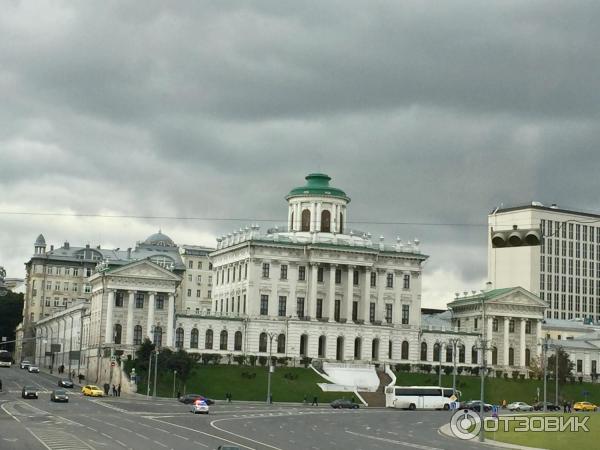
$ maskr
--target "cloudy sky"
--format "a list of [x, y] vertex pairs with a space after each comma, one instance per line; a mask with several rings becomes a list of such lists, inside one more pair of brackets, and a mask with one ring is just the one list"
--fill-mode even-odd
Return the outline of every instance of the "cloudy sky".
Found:
[[[388, 238], [419, 239], [430, 258], [425, 267], [423, 297], [425, 306], [442, 306], [456, 291], [482, 288], [486, 276], [486, 215], [494, 206], [522, 204], [534, 200], [590, 211], [600, 211], [598, 191], [600, 83], [600, 3], [596, 1], [373, 1], [152, 1], [54, 2], [6, 0], [0, 15], [0, 262], [12, 277], [22, 277], [36, 237], [42, 231], [49, 244], [98, 245], [128, 248], [160, 227], [178, 243], [214, 245], [214, 237], [259, 219], [283, 223], [288, 212], [283, 196], [309, 172], [324, 171], [352, 197], [349, 219], [357, 228]], [[77, 217], [71, 214], [215, 218], [228, 220], [203, 220]], [[64, 216], [28, 215], [14, 213], [60, 213]]]

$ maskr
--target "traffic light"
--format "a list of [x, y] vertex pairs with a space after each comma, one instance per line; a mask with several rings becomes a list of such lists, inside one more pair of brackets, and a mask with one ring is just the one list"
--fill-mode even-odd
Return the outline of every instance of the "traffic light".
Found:
[[491, 238], [492, 248], [518, 247], [523, 246], [538, 246], [542, 244], [543, 237], [540, 228], [533, 228], [519, 229], [515, 224], [511, 230], [495, 230], [491, 227]]

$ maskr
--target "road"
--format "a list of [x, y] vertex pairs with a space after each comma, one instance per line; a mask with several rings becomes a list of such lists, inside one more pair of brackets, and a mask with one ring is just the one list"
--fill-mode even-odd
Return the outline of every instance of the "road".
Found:
[[[439, 411], [403, 411], [380, 409], [334, 410], [326, 406], [313, 407], [234, 402], [229, 404], [219, 402], [212, 407], [209, 416], [192, 415], [189, 411], [189, 407], [173, 400], [147, 400], [142, 396], [91, 398], [83, 397], [77, 388], [72, 391], [69, 404], [50, 402], [50, 393], [57, 385], [57, 377], [45, 373], [31, 374], [17, 366], [10, 369], [2, 368], [0, 374], [4, 389], [0, 396], [0, 447], [4, 450], [43, 449], [47, 450], [118, 449], [148, 450], [183, 449], [215, 449], [220, 445], [228, 445], [250, 450], [319, 449], [418, 449], [422, 450], [455, 449], [483, 449], [477, 442], [455, 440], [438, 434], [438, 428], [449, 421], [450, 413]], [[23, 384], [31, 384], [40, 389], [39, 400], [25, 400], [20, 397]]]

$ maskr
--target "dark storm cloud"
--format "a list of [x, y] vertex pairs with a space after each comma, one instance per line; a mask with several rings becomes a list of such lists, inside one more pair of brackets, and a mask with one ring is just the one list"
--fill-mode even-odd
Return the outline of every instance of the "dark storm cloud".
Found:
[[[311, 171], [324, 171], [353, 198], [349, 217], [356, 227], [390, 239], [420, 239], [429, 259], [424, 280], [424, 301], [439, 304], [442, 296], [466, 289], [478, 289], [486, 278], [485, 227], [386, 225], [372, 222], [430, 222], [452, 224], [484, 224], [491, 207], [540, 200], [588, 210], [600, 210], [594, 185], [600, 129], [598, 122], [600, 59], [598, 51], [600, 6], [597, 2], [423, 2], [343, 1], [299, 2], [124, 2], [6, 2], [0, 17], [0, 169], [0, 210], [47, 211], [264, 219], [281, 224], [286, 218], [284, 195]], [[114, 221], [0, 217], [0, 260], [15, 274], [29, 255], [31, 243], [41, 230], [56, 244], [65, 239], [127, 247], [162, 225], [179, 242], [212, 244], [212, 237], [246, 225], [246, 221], [217, 222], [149, 220]]]

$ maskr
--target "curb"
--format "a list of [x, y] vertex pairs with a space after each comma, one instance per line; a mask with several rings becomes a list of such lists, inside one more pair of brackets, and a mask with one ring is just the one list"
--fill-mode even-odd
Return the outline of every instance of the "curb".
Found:
[[[514, 444], [507, 443], [486, 438], [482, 444], [479, 440], [472, 439], [465, 442], [476, 443], [482, 445], [494, 446], [494, 447], [514, 449], [523, 450], [546, 450], [539, 448], [535, 447], [531, 447]], [[454, 440], [463, 441], [463, 440], [457, 438], [452, 432], [450, 428], [450, 424], [445, 424], [438, 429], [438, 433]]]

